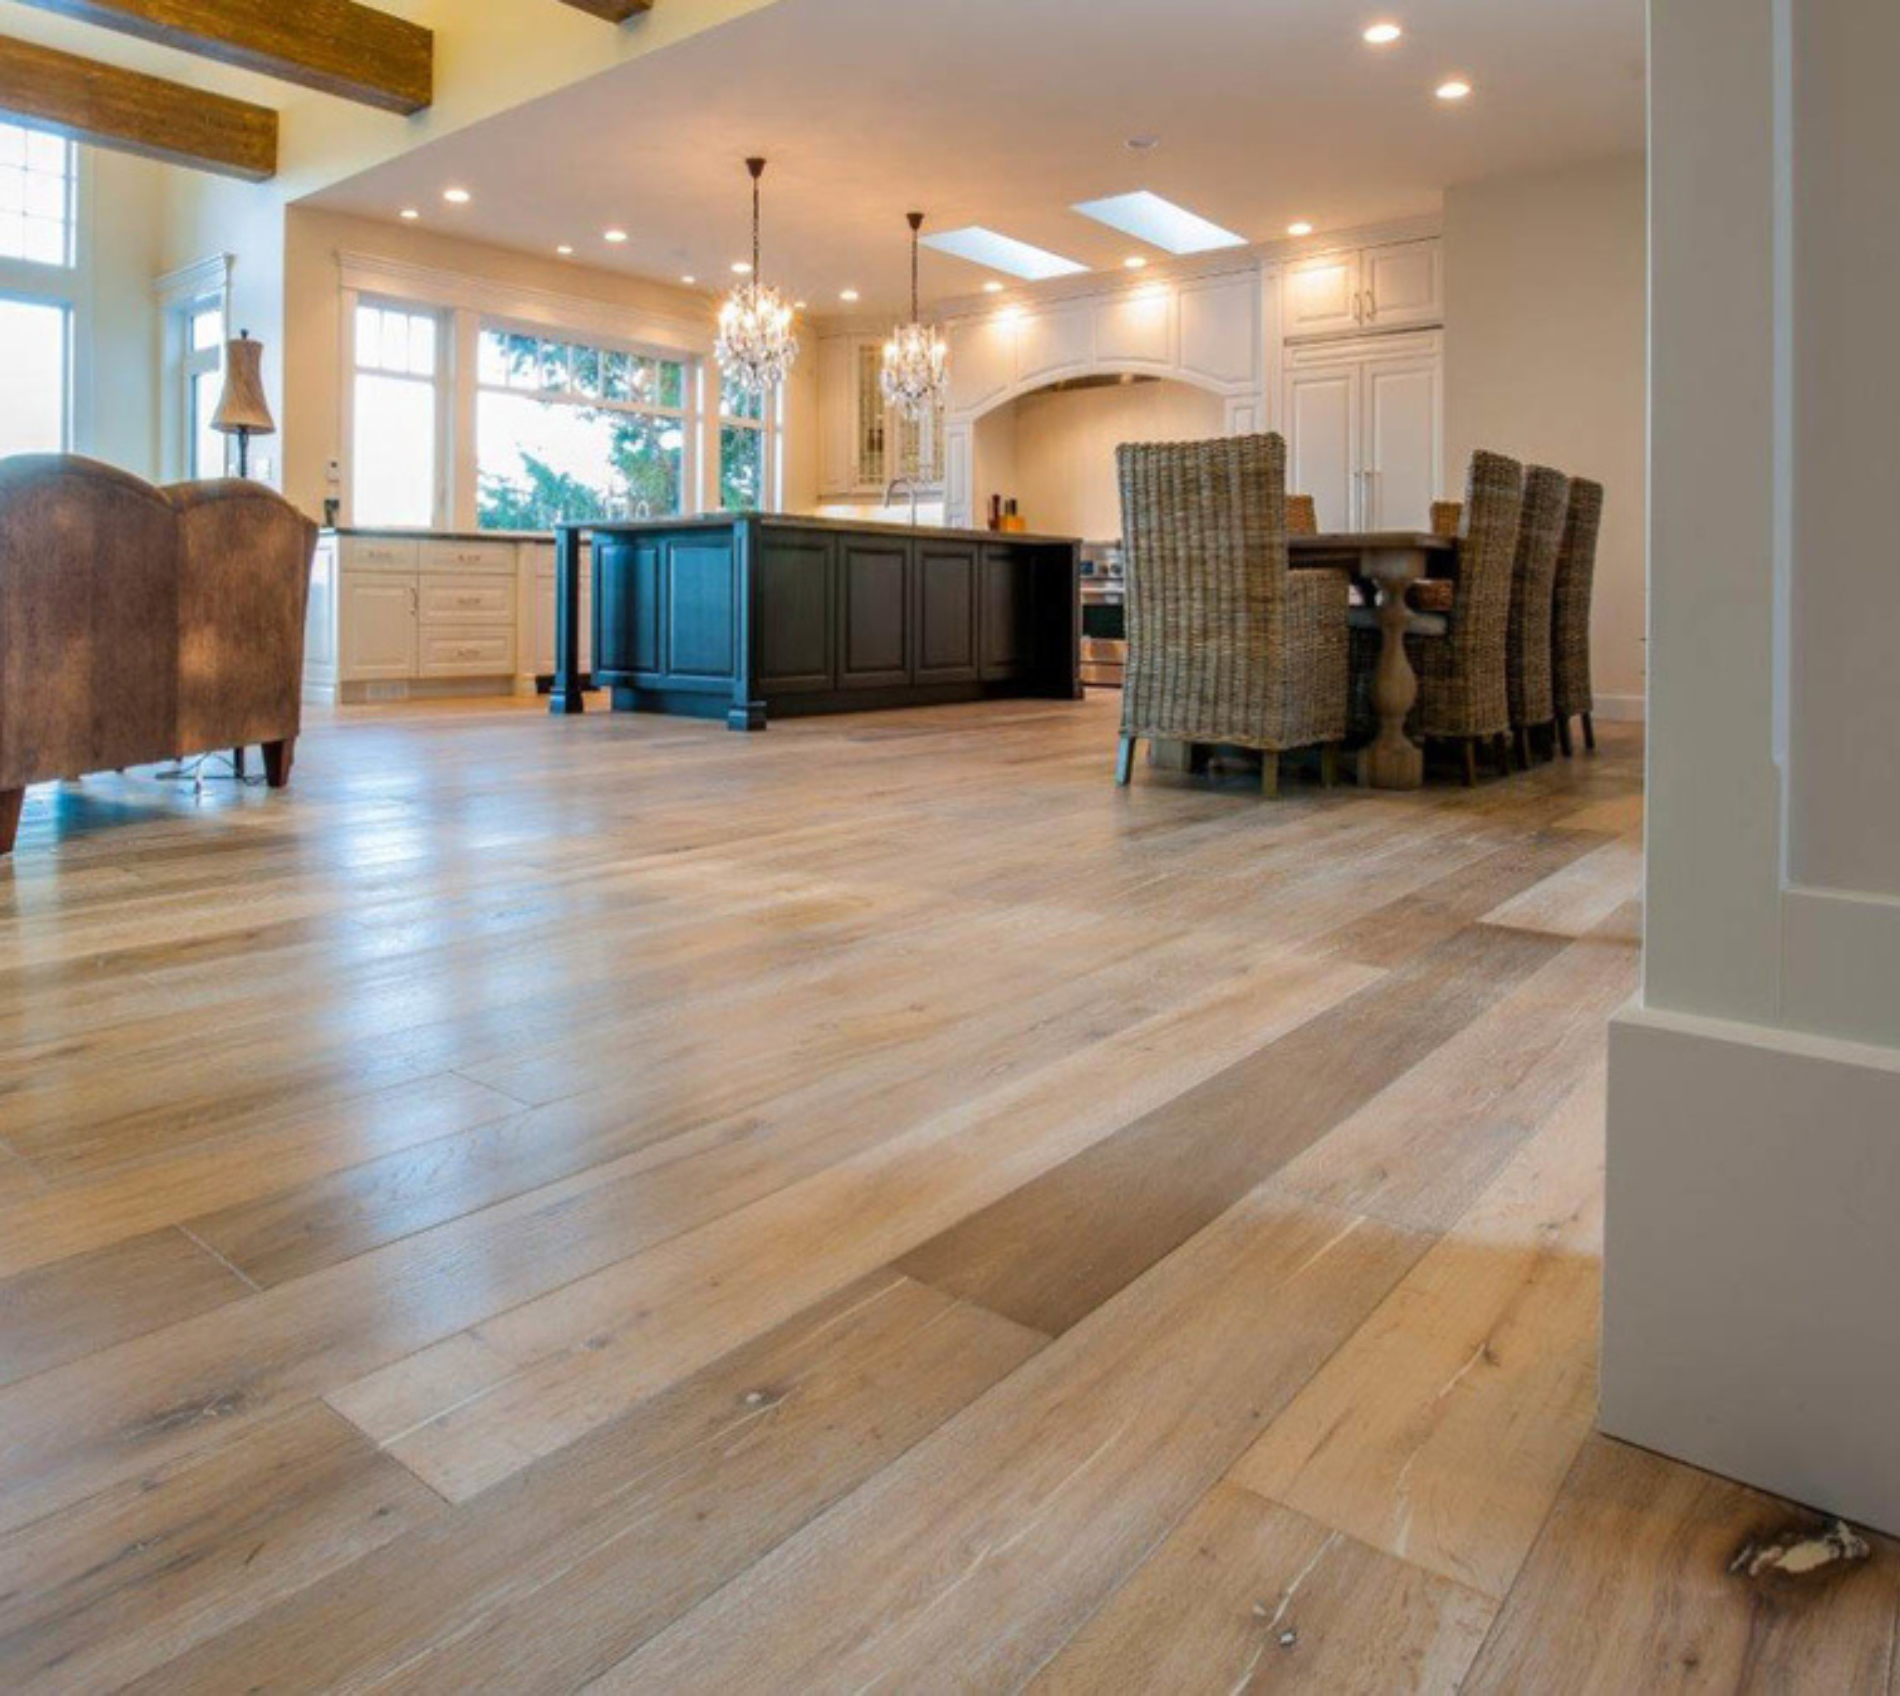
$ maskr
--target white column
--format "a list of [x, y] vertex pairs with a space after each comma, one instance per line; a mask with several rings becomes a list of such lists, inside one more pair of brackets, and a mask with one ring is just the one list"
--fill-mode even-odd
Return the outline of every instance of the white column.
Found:
[[1900, 49], [1900, 10], [1875, 0], [1652, 0], [1652, 434], [1649, 928], [1644, 995], [1612, 1031], [1603, 1421], [1608, 1432], [1891, 1531], [1900, 1529], [1900, 1308], [1900, 852], [1900, 669], [1887, 653], [1900, 624], [1900, 562], [1892, 534], [1891, 409], [1900, 390], [1900, 245], [1891, 162], [1900, 148], [1900, 117], [1886, 85]]

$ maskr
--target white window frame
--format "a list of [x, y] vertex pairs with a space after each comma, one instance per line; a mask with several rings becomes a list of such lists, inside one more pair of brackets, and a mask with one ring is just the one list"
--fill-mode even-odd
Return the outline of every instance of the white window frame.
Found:
[[[460, 346], [452, 313], [428, 302], [376, 293], [345, 291], [342, 333], [344, 348], [341, 406], [342, 462], [349, 467], [342, 498], [343, 523], [355, 524], [354, 454], [357, 382], [362, 375], [383, 375], [430, 386], [433, 392], [434, 438], [434, 469], [430, 521], [421, 530], [449, 528], [452, 521], [451, 488], [454, 435], [450, 418], [459, 387]], [[409, 316], [432, 318], [436, 324], [436, 369], [430, 378], [358, 369], [356, 341], [357, 315], [360, 307], [399, 312]]]
[[223, 347], [200, 351], [192, 348], [191, 327], [195, 313], [215, 305], [221, 312], [227, 341], [231, 334], [233, 254], [219, 253], [156, 278], [153, 287], [161, 318], [161, 407], [159, 453], [161, 475], [172, 482], [193, 477], [192, 453], [194, 444], [193, 381], [203, 370], [222, 367]]
[[341, 345], [342, 401], [337, 456], [343, 523], [351, 523], [355, 305], [363, 297], [377, 304], [436, 310], [451, 326], [448, 392], [441, 429], [447, 452], [438, 452], [438, 527], [473, 533], [477, 530], [476, 412], [479, 336], [483, 321], [517, 325], [523, 332], [688, 364], [690, 411], [682, 503], [685, 512], [710, 510], [716, 498], [717, 414], [706, 389], [713, 335], [712, 316], [685, 318], [643, 308], [631, 308], [369, 254], [341, 251], [337, 255], [342, 327]]
[[[89, 371], [81, 366], [90, 340], [83, 316], [90, 304], [89, 280], [85, 273], [86, 246], [83, 213], [88, 202], [88, 171], [86, 157], [75, 142], [62, 137], [67, 163], [66, 259], [60, 263], [0, 257], [0, 296], [23, 303], [58, 307], [64, 311], [66, 339], [61, 412], [63, 422], [61, 452], [87, 442], [90, 422], [87, 405]], [[35, 127], [0, 119], [9, 128], [30, 129]]]
[[730, 412], [725, 405], [725, 384], [719, 383], [719, 404], [711, 437], [713, 460], [710, 470], [709, 489], [710, 503], [719, 510], [726, 510], [720, 501], [723, 451], [722, 431], [729, 426], [760, 432], [764, 439], [764, 476], [762, 482], [760, 511], [770, 512], [778, 508], [783, 484], [784, 390], [782, 385], [771, 391], [763, 419], [751, 419]]
[[[693, 510], [696, 492], [704, 483], [700, 463], [704, 449], [699, 398], [702, 385], [699, 359], [680, 350], [658, 347], [588, 330], [559, 328], [505, 315], [476, 313], [476, 345], [482, 332], [510, 334], [586, 348], [597, 353], [618, 353], [682, 366], [682, 406], [673, 408], [654, 403], [625, 402], [589, 396], [579, 391], [529, 389], [481, 383], [479, 353], [474, 358], [473, 393], [477, 404], [482, 393], [504, 394], [586, 410], [679, 420], [683, 438], [680, 490], [681, 514]], [[470, 412], [470, 504], [479, 500], [478, 445], [479, 413]], [[479, 528], [478, 510], [473, 528]]]

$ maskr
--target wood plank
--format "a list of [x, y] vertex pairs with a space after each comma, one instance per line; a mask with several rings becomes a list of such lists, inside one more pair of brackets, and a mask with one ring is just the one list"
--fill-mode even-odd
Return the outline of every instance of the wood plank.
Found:
[[248, 1293], [250, 1286], [235, 1272], [179, 1230], [164, 1230], [105, 1249], [68, 1259], [0, 1282], [0, 1385], [9, 1384], [221, 1306]]
[[616, 25], [652, 10], [653, 0], [563, 0], [567, 4]]
[[462, 1509], [403, 1538], [163, 1671], [169, 1689], [369, 1687], [396, 1676], [408, 1691], [574, 1687], [605, 1669], [906, 1450], [1033, 1354], [1045, 1340], [886, 1272], [844, 1291]]
[[1601, 1069], [1548, 1128], [1526, 1146], [1477, 1206], [1429, 1253], [1233, 1470], [1234, 1480], [1372, 1546], [1499, 1600], [1509, 1590], [1595, 1418], [1602, 1211], [1604, 1087]]
[[1886, 1688], [1896, 1651], [1895, 1622], [1900, 1615], [1900, 1549], [1886, 1539], [1868, 1539], [1869, 1560], [1824, 1562], [1802, 1576], [1756, 1564], [1754, 1554], [1779, 1536], [1824, 1534], [1829, 1522], [1770, 1497], [1599, 1436], [1589, 1441], [1464, 1687], [1466, 1691], [1574, 1693], [1668, 1689], [1699, 1692], [1872, 1691]]
[[139, 1478], [0, 1540], [0, 1680], [10, 1692], [116, 1689], [443, 1513], [440, 1501], [321, 1406], [309, 1406], [257, 1428], [203, 1460]]
[[1435, 1232], [1449, 1229], [1521, 1147], [1604, 1060], [1609, 1018], [1639, 988], [1640, 948], [1620, 938], [1628, 908], [1612, 915], [1593, 935], [1562, 953], [1288, 1165], [1280, 1181], [1317, 1201]]
[[1339, 1693], [1454, 1690], [1482, 1642], [1496, 1605], [1482, 1596], [1381, 1553], [1230, 1483], [1217, 1485], [1152, 1557], [1028, 1687], [1038, 1696], [1118, 1690], [1223, 1696], [1244, 1691]]
[[1325, 1015], [1294, 1030], [904, 1257], [901, 1266], [911, 1275], [1049, 1334], [1061, 1334], [1407, 1070], [1420, 1062], [1555, 954], [1558, 944], [1525, 934], [1472, 928], [1453, 937]]
[[398, 16], [349, 0], [301, 0], [293, 6], [246, 0], [24, 0], [41, 9], [389, 111], [411, 115], [429, 106], [433, 98], [433, 32]]
[[[875, 1267], [1192, 1084], [1228, 1058], [1333, 1004], [1364, 980], [1364, 968], [1309, 962], [1284, 966], [1264, 982], [1224, 983], [1183, 1005], [1016, 1082], [970, 1098], [899, 1135], [690, 1231], [668, 1230], [656, 1244], [330, 1393], [330, 1402], [452, 1500], [464, 1500]], [[1189, 1028], [1196, 1034], [1194, 1052], [1170, 1053]], [[679, 1210], [662, 1198], [663, 1218]]]
[[1612, 840], [1529, 889], [1506, 901], [1485, 916], [1487, 923], [1538, 930], [1576, 937], [1589, 933], [1624, 905], [1641, 897], [1643, 878], [1643, 842], [1639, 833]]
[[0, 114], [80, 142], [253, 182], [265, 181], [277, 173], [278, 115], [267, 108], [16, 39], [0, 37]]
[[1249, 1198], [939, 1432], [603, 1677], [600, 1691], [859, 1689], [877, 1681], [904, 1691], [1013, 1688], [1042, 1666], [1127, 1578], [1342, 1339], [1351, 1333], [1424, 1249], [1423, 1238], [1258, 1195]]

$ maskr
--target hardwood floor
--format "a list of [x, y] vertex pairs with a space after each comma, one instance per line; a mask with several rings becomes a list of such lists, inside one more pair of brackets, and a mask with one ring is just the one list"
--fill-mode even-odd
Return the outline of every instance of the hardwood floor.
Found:
[[349, 712], [309, 726], [287, 793], [109, 778], [33, 792], [0, 898], [0, 1679], [6, 1691], [596, 1690], [1893, 1689], [1900, 1564], [1891, 1545], [1795, 1577], [1737, 1552], [1816, 1525], [1790, 1507], [1593, 1435], [1606, 1018], [1638, 981], [1641, 739], [1605, 725], [1602, 752], [1468, 791], [1326, 792], [1292, 768], [1275, 804], [1244, 776], [1112, 775], [1116, 701], [1102, 697], [796, 722], [751, 739], [672, 719], [553, 719], [517, 704]]

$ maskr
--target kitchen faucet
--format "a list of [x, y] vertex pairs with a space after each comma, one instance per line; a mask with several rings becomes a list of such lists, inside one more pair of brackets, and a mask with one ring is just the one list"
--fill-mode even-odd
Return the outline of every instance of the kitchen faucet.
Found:
[[914, 477], [907, 475], [901, 475], [891, 480], [885, 492], [884, 504], [889, 507], [900, 485], [908, 491], [910, 506], [910, 521], [913, 528], [917, 527], [919, 522], [918, 504], [920, 491], [918, 480]]

